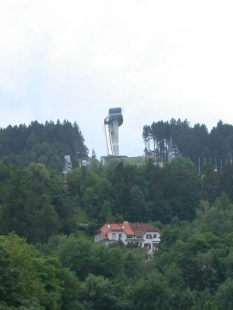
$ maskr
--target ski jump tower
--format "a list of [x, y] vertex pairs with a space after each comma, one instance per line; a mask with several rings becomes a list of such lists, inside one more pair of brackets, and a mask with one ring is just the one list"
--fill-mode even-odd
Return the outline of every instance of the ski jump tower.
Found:
[[119, 156], [119, 140], [118, 127], [122, 125], [123, 123], [122, 109], [120, 108], [110, 108], [109, 111], [108, 116], [104, 119], [105, 133], [107, 147], [107, 151], [108, 155]]

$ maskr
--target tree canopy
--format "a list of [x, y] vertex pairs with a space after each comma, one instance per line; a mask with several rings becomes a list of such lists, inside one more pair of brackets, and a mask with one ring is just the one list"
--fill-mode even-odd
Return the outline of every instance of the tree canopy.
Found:
[[[198, 123], [191, 126], [187, 119], [183, 121], [179, 119], [176, 120], [172, 118], [170, 121], [160, 121], [154, 122], [150, 125], [144, 125], [142, 131], [142, 137], [145, 144], [145, 156], [156, 156], [157, 162], [163, 162], [168, 161], [168, 153], [169, 149], [173, 144], [177, 146], [182, 156], [190, 158], [199, 169], [203, 170], [207, 164], [211, 165], [214, 169], [219, 169], [223, 170], [232, 169], [233, 141], [233, 125], [225, 124], [220, 120], [215, 127], [212, 128], [209, 133], [205, 124], [200, 124]], [[151, 149], [151, 143], [153, 146]]]
[[45, 164], [48, 167], [60, 172], [62, 171], [64, 164], [64, 155], [70, 155], [73, 163], [77, 166], [76, 158], [79, 156], [83, 157], [87, 156], [88, 152], [82, 133], [77, 123], [72, 124], [66, 119], [62, 124], [59, 120], [55, 123], [51, 121], [44, 124], [42, 124], [37, 121], [33, 121], [27, 126], [24, 124], [12, 127], [10, 124], [7, 128], [1, 128], [0, 133], [0, 159], [10, 163], [14, 163], [22, 167], [26, 167], [32, 162]]
[[[166, 124], [166, 136], [162, 131], [163, 123], [154, 124], [155, 134], [155, 145], [162, 147], [159, 155], [164, 161], [164, 166], [155, 165], [152, 159], [138, 166], [115, 160], [104, 166], [92, 157], [93, 165], [82, 167], [76, 166], [64, 176], [60, 175], [60, 170], [49, 164], [48, 153], [43, 153], [46, 158], [45, 162], [38, 160], [21, 161], [16, 153], [10, 155], [11, 145], [0, 162], [0, 310], [94, 310], [98, 309], [129, 310], [140, 309], [181, 310], [219, 310], [232, 309], [233, 271], [233, 171], [229, 169], [217, 169], [207, 162], [201, 172], [189, 156], [176, 158], [166, 163], [167, 142], [173, 127], [174, 140], [177, 127], [185, 134], [188, 142], [190, 131], [195, 130], [196, 134], [209, 139], [202, 126], [196, 126], [192, 130], [187, 122], [174, 121]], [[133, 222], [146, 222], [156, 225], [161, 231], [161, 241], [151, 261], [139, 247], [127, 247], [119, 242], [107, 247], [103, 244], [93, 244], [93, 236], [98, 227], [107, 222], [122, 222], [124, 219]], [[33, 134], [28, 141], [28, 145], [35, 146], [32, 141], [45, 141], [39, 136], [44, 132], [43, 125], [33, 124]], [[215, 134], [230, 137], [231, 127], [218, 124]], [[65, 128], [72, 131], [73, 124], [58, 124], [57, 128]], [[21, 147], [13, 137], [15, 151]], [[57, 125], [46, 125], [52, 130]], [[78, 156], [86, 150], [84, 145]], [[7, 132], [13, 135], [14, 127]], [[148, 148], [148, 140], [145, 135], [145, 143]], [[19, 125], [21, 132], [25, 132], [23, 127]], [[77, 150], [71, 142], [73, 151]], [[6, 134], [0, 134], [0, 140]], [[222, 143], [220, 138], [218, 146]]]

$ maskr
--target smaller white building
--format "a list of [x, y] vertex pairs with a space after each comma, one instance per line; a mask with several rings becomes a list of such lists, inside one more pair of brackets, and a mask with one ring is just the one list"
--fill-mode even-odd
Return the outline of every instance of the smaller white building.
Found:
[[64, 165], [63, 174], [67, 174], [71, 169], [72, 171], [72, 164], [71, 160], [70, 155], [65, 155], [64, 158]]
[[127, 246], [139, 246], [145, 250], [149, 257], [153, 255], [153, 253], [157, 248], [160, 241], [161, 231], [157, 228], [150, 224], [144, 223], [131, 223], [127, 221], [122, 222], [124, 223], [107, 223], [99, 229], [95, 235], [94, 239], [94, 243], [103, 242], [106, 244], [110, 244], [116, 242], [120, 240]]

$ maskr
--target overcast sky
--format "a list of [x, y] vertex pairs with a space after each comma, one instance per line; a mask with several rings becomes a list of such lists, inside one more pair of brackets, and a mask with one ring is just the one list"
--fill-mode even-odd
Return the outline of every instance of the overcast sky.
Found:
[[94, 149], [99, 157], [106, 154], [105, 140], [103, 130], [103, 121], [111, 107], [121, 107], [124, 112], [124, 122], [120, 129], [120, 154], [131, 156], [143, 154], [142, 127], [161, 120], [167, 121], [173, 118], [187, 119], [192, 126], [196, 123], [205, 123], [209, 130], [221, 119], [225, 123], [232, 123], [233, 83], [233, 1], [195, 0], [65, 0], [0, 0], [0, 127], [23, 123], [27, 125], [34, 120], [41, 122], [63, 120], [76, 121], [80, 127], [90, 151]]

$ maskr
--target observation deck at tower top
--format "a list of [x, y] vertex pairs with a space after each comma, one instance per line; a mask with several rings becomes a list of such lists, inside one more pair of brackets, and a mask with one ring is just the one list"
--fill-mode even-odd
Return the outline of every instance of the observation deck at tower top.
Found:
[[104, 119], [104, 124], [106, 125], [112, 123], [114, 121], [118, 121], [118, 126], [121, 126], [123, 123], [122, 109], [120, 108], [111, 108], [110, 107], [109, 112], [108, 116]]

